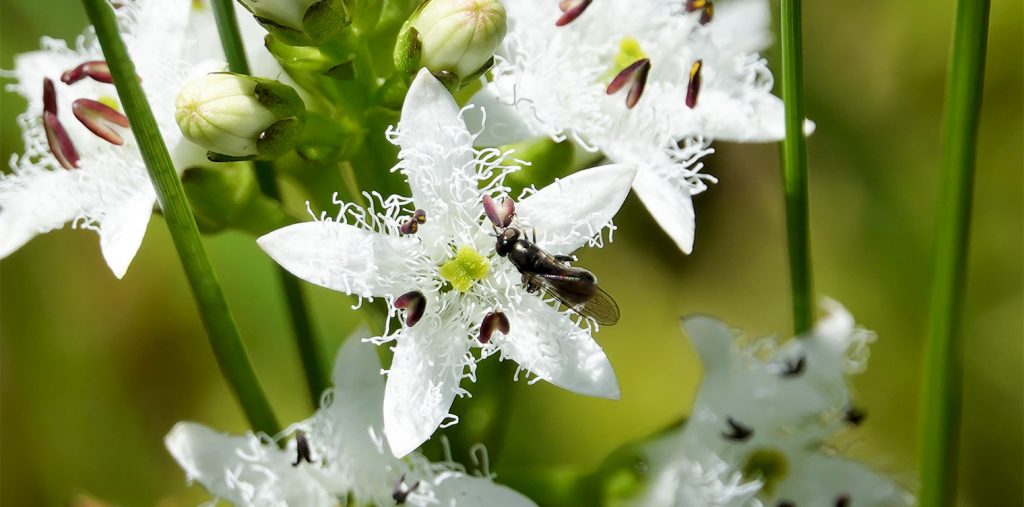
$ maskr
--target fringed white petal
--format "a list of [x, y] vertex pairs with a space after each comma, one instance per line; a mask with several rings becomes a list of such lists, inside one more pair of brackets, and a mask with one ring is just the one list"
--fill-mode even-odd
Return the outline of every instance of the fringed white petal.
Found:
[[457, 472], [445, 472], [434, 478], [430, 486], [432, 491], [440, 505], [446, 507], [476, 507], [485, 505], [489, 507], [526, 507], [537, 506], [534, 502], [525, 496], [507, 487], [495, 483], [489, 479], [471, 476]]
[[613, 369], [606, 355], [587, 330], [582, 329], [565, 314], [548, 305], [538, 297], [524, 295], [519, 303], [509, 312], [510, 332], [507, 337], [497, 333], [492, 340], [505, 357], [514, 360], [522, 367], [539, 378], [563, 388], [580, 394], [610, 399], [619, 399], [620, 389]]
[[101, 250], [105, 260], [117, 278], [122, 278], [141, 245], [151, 216], [153, 204], [155, 197], [143, 191], [133, 196], [130, 200], [108, 210], [99, 228]]
[[[428, 223], [433, 222], [432, 230], [450, 232], [459, 224], [467, 223], [481, 213], [473, 140], [460, 115], [460, 110], [448, 90], [424, 68], [415, 78], [406, 96], [395, 140], [400, 147], [398, 169], [406, 176], [412, 191], [413, 201], [417, 207], [426, 211]], [[424, 234], [435, 234], [424, 227]]]
[[327, 220], [290, 225], [262, 236], [257, 241], [261, 248], [283, 267], [296, 276], [314, 284], [342, 292], [363, 297], [377, 297], [400, 294], [413, 289], [414, 281], [407, 276], [408, 268], [406, 264], [416, 253], [416, 239], [396, 237], [373, 232], [362, 228]]
[[537, 135], [523, 119], [515, 107], [498, 97], [493, 88], [485, 86], [472, 97], [469, 102], [475, 107], [464, 112], [464, 118], [470, 131], [479, 133], [474, 141], [477, 146], [497, 146], [511, 144], [526, 140]]
[[639, 170], [633, 184], [636, 193], [656, 221], [684, 253], [688, 254], [692, 252], [694, 241], [695, 217], [689, 185], [681, 178], [670, 180], [653, 168], [647, 167]]
[[463, 392], [459, 385], [467, 366], [474, 362], [467, 356], [471, 342], [465, 336], [466, 330], [457, 322], [438, 325], [429, 315], [415, 327], [404, 330], [398, 335], [392, 363], [389, 369], [384, 399], [384, 429], [393, 455], [400, 458], [413, 451], [429, 438], [448, 416], [450, 408], [457, 394]]
[[327, 507], [335, 505], [336, 501], [307, 470], [306, 466], [292, 467], [293, 454], [279, 449], [271, 442], [262, 441], [251, 434], [237, 437], [219, 433], [199, 424], [183, 422], [177, 424], [165, 438], [165, 445], [173, 457], [185, 471], [188, 480], [198, 482], [212, 494], [239, 506], [266, 507], [292, 505]]
[[517, 204], [517, 214], [525, 227], [537, 229], [538, 246], [554, 254], [569, 254], [586, 244], [600, 234], [603, 229], [611, 224], [611, 220], [624, 202], [636, 174], [636, 169], [629, 165], [616, 164], [598, 167], [578, 172], [552, 183]]
[[796, 505], [839, 505], [842, 497], [847, 501], [841, 504], [850, 507], [906, 507], [917, 504], [911, 494], [889, 478], [873, 471], [860, 462], [823, 454], [809, 452], [802, 455], [791, 456], [792, 466], [784, 481], [766, 499], [786, 500]]

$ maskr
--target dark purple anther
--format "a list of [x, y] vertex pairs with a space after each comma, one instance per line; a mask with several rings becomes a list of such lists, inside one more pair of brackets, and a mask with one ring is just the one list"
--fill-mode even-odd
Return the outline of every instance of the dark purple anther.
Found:
[[44, 112], [43, 123], [49, 147], [52, 153], [63, 168], [70, 170], [78, 167], [78, 163], [79, 157], [73, 143], [54, 113]]
[[753, 429], [743, 425], [731, 417], [727, 417], [727, 423], [729, 427], [729, 431], [721, 433], [723, 437], [729, 440], [740, 442], [748, 440], [753, 435]]
[[701, 12], [699, 20], [699, 24], [704, 25], [708, 24], [713, 18], [714, 11], [714, 7], [713, 3], [709, 0], [705, 4]]
[[296, 467], [304, 461], [308, 463], [313, 463], [309, 443], [304, 432], [300, 430], [295, 432], [296, 446], [296, 450], [297, 454], [296, 459], [292, 466]]
[[413, 216], [413, 220], [418, 223], [422, 224], [426, 223], [426, 212], [421, 209], [416, 209]]
[[407, 327], [412, 327], [423, 317], [426, 307], [426, 300], [423, 294], [418, 291], [412, 291], [399, 296], [394, 302], [394, 307], [406, 310], [406, 323]]
[[628, 108], [633, 108], [639, 101], [643, 93], [651, 66], [650, 60], [646, 57], [633, 63], [620, 72], [611, 82], [608, 86], [606, 92], [609, 96], [617, 92], [628, 84], [630, 87], [626, 100], [626, 104]]
[[55, 115], [57, 114], [57, 105], [55, 87], [53, 81], [48, 78], [44, 78], [43, 103], [43, 109], [44, 113], [49, 113]]
[[123, 145], [123, 139], [119, 133], [114, 130], [111, 126], [129, 127], [129, 122], [126, 116], [112, 108], [100, 102], [84, 98], [73, 101], [72, 109], [75, 116], [82, 124], [99, 137], [115, 145]]
[[556, 22], [557, 27], [565, 26], [573, 21], [581, 15], [592, 2], [592, 0], [563, 0], [558, 4], [563, 14]]
[[851, 497], [847, 494], [843, 494], [836, 498], [835, 507], [848, 507], [851, 503]]
[[694, 12], [698, 10], [702, 9], [710, 2], [707, 0], [686, 0], [684, 6], [685, 12]]
[[410, 235], [414, 234], [418, 231], [418, 227], [419, 223], [413, 219], [408, 219], [402, 223], [399, 227], [399, 232], [403, 235]]
[[510, 225], [515, 215], [515, 210], [514, 201], [510, 198], [505, 198], [498, 202], [488, 195], [484, 195], [482, 199], [485, 213], [494, 226], [500, 228], [505, 228]]
[[107, 83], [113, 83], [113, 79], [108, 66], [106, 62], [101, 60], [89, 61], [81, 64], [72, 69], [67, 71], [62, 74], [61, 79], [65, 84], [72, 84], [88, 77], [100, 82]]
[[702, 60], [698, 60], [693, 63], [690, 70], [688, 86], [685, 100], [686, 106], [692, 109], [696, 107], [698, 97], [701, 85], [701, 78]]
[[413, 485], [407, 487], [405, 484], [405, 475], [403, 474], [396, 483], [394, 487], [392, 496], [397, 505], [402, 505], [406, 503], [408, 497], [418, 488], [420, 481], [416, 481]]
[[494, 332], [499, 330], [503, 335], [508, 335], [510, 328], [510, 323], [507, 317], [503, 312], [498, 311], [496, 312], [490, 312], [486, 314], [482, 321], [478, 339], [480, 343], [485, 344], [489, 342]]

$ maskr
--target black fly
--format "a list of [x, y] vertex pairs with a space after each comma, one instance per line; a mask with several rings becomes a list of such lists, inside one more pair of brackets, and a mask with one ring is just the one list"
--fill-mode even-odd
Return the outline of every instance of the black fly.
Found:
[[505, 199], [499, 206], [487, 195], [484, 200], [485, 212], [497, 229], [496, 254], [508, 258], [521, 274], [526, 290], [531, 293], [540, 292], [559, 301], [567, 308], [604, 326], [614, 325], [619, 319], [620, 314], [618, 306], [611, 296], [598, 286], [596, 277], [589, 270], [569, 265], [577, 259], [573, 256], [549, 254], [536, 244], [535, 238], [529, 239], [523, 230], [511, 225], [514, 209], [510, 199]]

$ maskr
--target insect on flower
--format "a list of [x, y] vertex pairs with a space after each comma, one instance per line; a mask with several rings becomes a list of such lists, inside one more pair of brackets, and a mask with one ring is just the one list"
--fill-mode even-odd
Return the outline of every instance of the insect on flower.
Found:
[[570, 264], [578, 259], [571, 255], [554, 255], [545, 251], [536, 244], [536, 231], [530, 239], [525, 230], [511, 224], [515, 216], [514, 203], [509, 197], [498, 204], [489, 196], [484, 196], [483, 201], [486, 214], [495, 228], [496, 243], [495, 250], [499, 256], [508, 258], [521, 274], [523, 283], [530, 294], [538, 292], [555, 299], [571, 310], [604, 326], [614, 325], [620, 318], [619, 307], [612, 297], [599, 287], [595, 275], [587, 270]]

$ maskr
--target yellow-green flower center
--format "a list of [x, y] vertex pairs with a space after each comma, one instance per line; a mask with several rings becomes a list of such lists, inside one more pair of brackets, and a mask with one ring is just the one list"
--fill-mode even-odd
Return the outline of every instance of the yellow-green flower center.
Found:
[[469, 290], [473, 283], [480, 280], [486, 276], [489, 270], [488, 260], [469, 246], [460, 246], [456, 252], [456, 256], [443, 264], [439, 270], [439, 275], [461, 292], [465, 292]]
[[752, 479], [759, 478], [763, 480], [764, 484], [763, 491], [770, 495], [775, 487], [785, 478], [788, 472], [788, 463], [784, 454], [778, 450], [761, 448], [754, 451], [747, 459], [742, 471], [745, 479]]
[[627, 37], [620, 42], [620, 47], [619, 52], [615, 55], [613, 65], [603, 77], [603, 81], [607, 84], [617, 75], [627, 67], [640, 59], [647, 58], [646, 54], [642, 49], [639, 42], [635, 38]]

